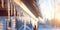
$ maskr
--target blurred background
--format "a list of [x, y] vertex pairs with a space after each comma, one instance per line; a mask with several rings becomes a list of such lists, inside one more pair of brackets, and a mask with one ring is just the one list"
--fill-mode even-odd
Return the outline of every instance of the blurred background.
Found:
[[0, 0], [0, 30], [60, 30], [60, 0]]

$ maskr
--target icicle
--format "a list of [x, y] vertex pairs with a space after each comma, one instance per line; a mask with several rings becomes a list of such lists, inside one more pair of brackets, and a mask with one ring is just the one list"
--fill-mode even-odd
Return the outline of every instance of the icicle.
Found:
[[14, 9], [14, 14], [13, 18], [14, 18], [12, 21], [12, 30], [15, 30], [16, 20], [16, 12], [15, 5], [13, 9]]
[[10, 21], [10, 4], [9, 0], [8, 1], [8, 21]]
[[10, 15], [10, 0], [7, 0], [7, 8], [8, 14], [7, 25], [7, 29], [9, 27]]
[[4, 8], [4, 0], [1, 0], [2, 4], [2, 8]]
[[16, 12], [15, 7], [14, 5], [14, 18], [16, 16]]
[[11, 23], [12, 27], [11, 25], [12, 30], [15, 30], [16, 20], [16, 13], [15, 6], [13, 6], [14, 8], [13, 7], [14, 14], [13, 12], [14, 16], [10, 18], [12, 18]]
[[[26, 25], [27, 19], [22, 18], [24, 23], [24, 30], [26, 30]], [[24, 15], [24, 11], [22, 11], [23, 15], [22, 13], [22, 17], [26, 17]]]

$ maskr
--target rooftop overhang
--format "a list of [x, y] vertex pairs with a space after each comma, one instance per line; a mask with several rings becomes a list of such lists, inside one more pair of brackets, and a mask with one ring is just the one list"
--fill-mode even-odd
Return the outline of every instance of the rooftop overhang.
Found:
[[39, 12], [36, 2], [36, 0], [20, 0], [26, 5], [27, 9], [28, 7], [30, 11], [37, 17], [39, 16]]
[[[36, 7], [34, 8], [34, 7], [32, 7], [30, 4], [26, 4], [22, 1], [21, 0], [14, 0], [14, 1], [16, 4], [19, 5], [21, 8], [23, 8], [25, 12], [26, 11], [33, 19], [38, 20], [38, 18], [37, 17], [38, 16], [37, 10], [35, 9]], [[26, 1], [28, 3], [28, 2]], [[30, 6], [31, 6], [31, 7]], [[30, 8], [29, 8], [30, 7]], [[36, 15], [37, 15], [37, 16]]]

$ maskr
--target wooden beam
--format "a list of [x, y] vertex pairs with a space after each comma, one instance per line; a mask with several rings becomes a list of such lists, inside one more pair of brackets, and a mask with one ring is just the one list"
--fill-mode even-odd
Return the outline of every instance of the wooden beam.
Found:
[[39, 12], [38, 8], [36, 4], [36, 1], [34, 0], [22, 0], [22, 1], [30, 10], [37, 18], [39, 16]]

